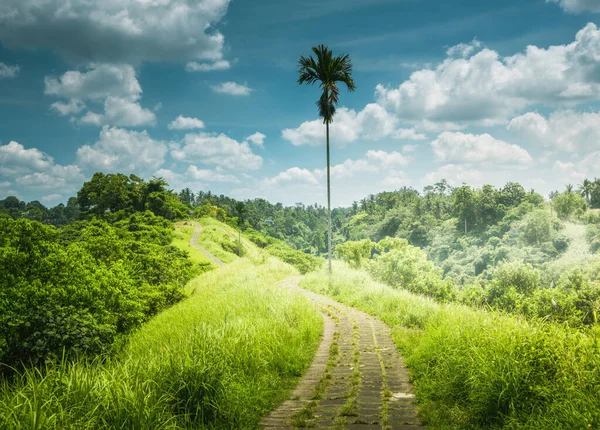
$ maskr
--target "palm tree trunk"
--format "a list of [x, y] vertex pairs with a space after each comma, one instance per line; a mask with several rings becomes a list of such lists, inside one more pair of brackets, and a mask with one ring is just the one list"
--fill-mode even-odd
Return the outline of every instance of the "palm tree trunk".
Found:
[[329, 273], [331, 276], [332, 270], [332, 237], [331, 214], [331, 201], [330, 178], [330, 153], [329, 130], [329, 122], [326, 122], [326, 142], [327, 164], [327, 189], [328, 211], [328, 261]]

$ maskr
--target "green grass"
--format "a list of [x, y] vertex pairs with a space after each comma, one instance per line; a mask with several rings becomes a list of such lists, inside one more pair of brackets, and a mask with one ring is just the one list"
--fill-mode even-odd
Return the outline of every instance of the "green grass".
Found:
[[[205, 217], [197, 221], [202, 225], [202, 230], [199, 236], [198, 243], [216, 257], [225, 263], [230, 263], [235, 261], [239, 258], [237, 254], [238, 232], [229, 226], [213, 218]], [[261, 261], [264, 257], [264, 253], [255, 246], [252, 242], [245, 238], [242, 233], [242, 243], [243, 255], [255, 261]]]
[[71, 364], [61, 363], [41, 371], [30, 370], [16, 377], [12, 383], [4, 382], [0, 385], [0, 428], [15, 429], [88, 429], [121, 428], [127, 429], [254, 428], [262, 416], [290, 394], [292, 388], [312, 360], [322, 329], [322, 320], [307, 300], [299, 295], [273, 285], [276, 281], [297, 273], [292, 267], [273, 259], [257, 266], [247, 259], [240, 259], [229, 266], [202, 274], [187, 285], [190, 298], [161, 313], [132, 335], [122, 354], [103, 363], [80, 361]]
[[412, 374], [421, 415], [430, 428], [470, 428], [600, 429], [600, 403], [597, 396], [600, 383], [600, 329], [580, 331], [540, 321], [532, 321], [516, 316], [474, 309], [454, 304], [443, 305], [426, 298], [374, 282], [366, 273], [337, 264], [330, 284], [324, 271], [307, 275], [300, 286], [334, 298], [378, 317], [392, 327], [393, 338], [401, 351]]
[[195, 228], [187, 222], [175, 224], [175, 232], [174, 230], [172, 245], [188, 252], [189, 258], [193, 261], [201, 265], [210, 264], [212, 268], [218, 267], [215, 263], [196, 248], [191, 246], [190, 241]]

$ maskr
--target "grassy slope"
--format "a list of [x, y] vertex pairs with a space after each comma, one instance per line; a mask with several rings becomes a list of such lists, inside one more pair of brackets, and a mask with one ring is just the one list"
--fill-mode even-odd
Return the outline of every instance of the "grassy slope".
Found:
[[335, 266], [332, 282], [328, 285], [326, 272], [314, 273], [306, 276], [300, 286], [331, 296], [340, 301], [356, 307], [380, 318], [393, 328], [394, 339], [402, 352], [413, 375], [421, 413], [430, 428], [544, 428], [551, 429], [600, 428], [600, 404], [597, 397], [597, 389], [600, 385], [600, 329], [582, 333], [555, 325], [527, 321], [522, 318], [474, 309], [453, 304], [441, 305], [429, 299], [374, 282], [366, 273], [339, 264]]
[[[286, 397], [312, 359], [322, 330], [322, 320], [306, 299], [274, 285], [276, 281], [297, 273], [291, 266], [269, 257], [245, 240], [250, 258], [237, 259], [228, 266], [200, 275], [187, 286], [191, 297], [160, 314], [134, 334], [121, 355], [104, 363], [87, 363], [83, 360], [72, 364], [59, 364], [43, 372], [29, 371], [11, 384], [0, 385], [0, 428], [30, 429], [101, 428], [255, 428], [261, 416]], [[221, 223], [204, 221], [216, 242], [220, 231], [230, 235], [233, 230]], [[203, 245], [211, 244], [206, 236]]]
[[187, 223], [177, 223], [175, 226], [174, 238], [171, 244], [187, 252], [188, 252], [190, 259], [201, 264], [210, 264], [212, 268], [217, 268], [217, 265], [196, 248], [190, 245], [190, 240], [194, 231], [194, 226]]
[[[202, 230], [199, 236], [198, 242], [202, 246], [209, 252], [221, 260], [226, 263], [230, 263], [238, 259], [237, 254], [224, 249], [222, 245], [224, 242], [233, 243], [237, 251], [238, 238], [238, 234], [236, 230], [225, 224], [208, 216], [199, 220], [199, 222], [202, 226]], [[246, 253], [245, 255], [254, 260], [261, 258], [261, 251], [251, 242], [242, 236], [242, 246]]]

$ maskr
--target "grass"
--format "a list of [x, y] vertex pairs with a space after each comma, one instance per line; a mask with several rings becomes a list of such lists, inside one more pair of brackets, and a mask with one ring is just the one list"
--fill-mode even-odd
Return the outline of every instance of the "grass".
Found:
[[[199, 236], [198, 243], [216, 257], [225, 263], [231, 263], [235, 261], [239, 258], [237, 254], [238, 238], [238, 231], [219, 221], [209, 217], [204, 217], [198, 221], [202, 226], [202, 230]], [[264, 253], [249, 240], [245, 238], [242, 233], [242, 243], [243, 255], [255, 261], [260, 261], [263, 257]]]
[[247, 259], [239, 259], [230, 265], [201, 275], [188, 285], [189, 298], [158, 315], [133, 335], [121, 355], [103, 362], [90, 362], [60, 363], [42, 370], [28, 370], [10, 383], [0, 382], [0, 428], [15, 429], [82, 429], [125, 428], [130, 429], [255, 428], [263, 415], [288, 396], [296, 382], [311, 362], [322, 330], [322, 319], [304, 297], [273, 285], [276, 281], [297, 273], [292, 267], [271, 258], [257, 266]]
[[174, 238], [171, 244], [187, 252], [191, 260], [201, 265], [210, 264], [211, 268], [219, 267], [215, 263], [196, 248], [191, 246], [190, 241], [194, 231], [195, 227], [187, 222], [183, 222], [175, 224]]
[[597, 327], [586, 331], [580, 331], [541, 321], [532, 321], [516, 316], [474, 309], [454, 304], [442, 305], [424, 297], [376, 283], [364, 272], [353, 270], [341, 264], [336, 264], [330, 284], [324, 271], [307, 275], [301, 283], [302, 287], [324, 294], [376, 316], [392, 327], [393, 336], [411, 371], [421, 416], [430, 428], [509, 428], [600, 429], [600, 403], [597, 396], [600, 383], [600, 331]]

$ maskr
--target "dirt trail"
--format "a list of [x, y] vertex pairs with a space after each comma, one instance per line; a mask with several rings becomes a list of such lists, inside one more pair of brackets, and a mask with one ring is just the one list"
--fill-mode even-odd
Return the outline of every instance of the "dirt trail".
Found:
[[262, 420], [260, 424], [263, 429], [318, 428], [353, 429], [419, 429], [424, 427], [420, 425], [407, 370], [393, 343], [389, 328], [385, 324], [365, 313], [339, 303], [327, 297], [302, 289], [297, 285], [301, 277], [294, 277], [281, 281], [280, 286], [299, 292], [309, 298], [325, 316], [325, 327], [323, 339], [313, 363], [288, 400]]
[[202, 230], [202, 226], [197, 222], [193, 222], [195, 229], [192, 236], [190, 240], [190, 245], [197, 249], [201, 252], [208, 258], [219, 266], [223, 266], [226, 264], [216, 257], [201, 246], [198, 242], [199, 235]]

